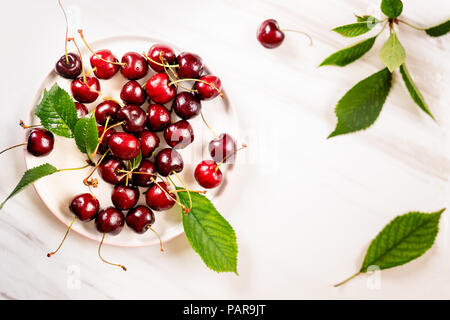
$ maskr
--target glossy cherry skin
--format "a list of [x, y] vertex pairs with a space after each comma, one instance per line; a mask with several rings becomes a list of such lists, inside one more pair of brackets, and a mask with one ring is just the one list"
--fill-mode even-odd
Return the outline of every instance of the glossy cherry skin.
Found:
[[158, 104], [164, 104], [172, 100], [176, 96], [177, 88], [173, 85], [169, 85], [170, 81], [168, 76], [164, 73], [157, 73], [151, 77], [148, 81], [145, 86], [146, 93], [151, 100]]
[[115, 235], [119, 234], [122, 229], [124, 225], [125, 219], [123, 213], [117, 209], [113, 207], [109, 207], [100, 211], [97, 216], [95, 220], [95, 224], [97, 229], [100, 233], [106, 233], [110, 235]]
[[177, 57], [177, 62], [179, 66], [177, 70], [177, 73], [180, 78], [199, 78], [202, 74], [204, 69], [204, 65], [202, 59], [197, 55], [192, 53], [186, 52], [182, 52]]
[[104, 181], [111, 184], [116, 185], [121, 184], [125, 182], [125, 178], [122, 178], [124, 174], [118, 171], [125, 169], [124, 165], [122, 161], [113, 157], [109, 157], [104, 159], [100, 165], [99, 164], [98, 170], [99, 174]]
[[97, 57], [98, 56], [105, 60], [117, 63], [118, 59], [114, 56], [110, 50], [104, 49], [96, 52], [96, 55], [92, 55], [90, 59], [90, 63], [92, 68], [96, 68], [94, 71], [95, 76], [100, 79], [109, 79], [113, 77], [120, 69], [120, 65], [106, 62], [102, 60]]
[[[165, 63], [168, 64], [174, 64], [176, 60], [176, 56], [173, 50], [169, 47], [165, 45], [159, 44], [154, 44], [149, 50], [147, 56], [153, 60], [159, 63], [162, 63], [160, 56], [162, 51], [162, 57]], [[157, 72], [164, 72], [164, 67], [155, 63], [151, 62], [153, 61], [148, 61], [149, 64], [152, 69]]]
[[142, 205], [139, 205], [128, 212], [126, 219], [126, 224], [138, 234], [142, 234], [146, 232], [149, 227], [153, 225], [155, 221], [155, 217], [153, 211], [147, 207]]
[[116, 132], [110, 137], [108, 141], [108, 145], [111, 150], [111, 153], [118, 158], [124, 160], [130, 160], [134, 158], [139, 155], [140, 149], [140, 143], [138, 139], [134, 136], [128, 133], [124, 132]]
[[[109, 138], [117, 131], [113, 128], [109, 128], [104, 135], [102, 140], [100, 144], [99, 150], [102, 154], [108, 150], [108, 144]], [[105, 127], [101, 126], [97, 126], [98, 132], [98, 134], [99, 140], [103, 134]]]
[[71, 89], [72, 95], [74, 99], [81, 103], [91, 103], [95, 101], [99, 95], [100, 89], [100, 83], [98, 79], [94, 77], [86, 77], [86, 83], [84, 83], [84, 79], [82, 77], [74, 80], [71, 85]]
[[194, 174], [195, 180], [204, 188], [214, 188], [221, 184], [223, 179], [223, 175], [220, 169], [216, 169], [218, 165], [215, 161], [211, 160], [205, 160], [198, 164], [195, 170]]
[[201, 109], [201, 103], [198, 97], [190, 92], [184, 91], [177, 94], [177, 95], [173, 103], [172, 108], [179, 117], [185, 120], [187, 120], [196, 116], [200, 113]]
[[157, 132], [164, 130], [171, 122], [171, 117], [170, 113], [164, 106], [157, 104], [151, 104], [148, 108], [147, 128], [152, 131]]
[[280, 46], [283, 41], [285, 37], [284, 33], [280, 29], [278, 24], [276, 20], [272, 19], [268, 19], [263, 22], [258, 29], [257, 34], [257, 38], [260, 43], [266, 48], [272, 49]]
[[123, 76], [130, 80], [137, 80], [145, 77], [148, 71], [148, 67], [147, 60], [143, 56], [138, 53], [134, 52], [128, 52], [123, 55], [121, 62], [127, 65], [122, 65], [120, 70]]
[[207, 75], [202, 77], [199, 79], [206, 82], [210, 84], [207, 84], [203, 82], [196, 82], [194, 88], [198, 91], [197, 94], [202, 100], [209, 100], [214, 98], [219, 95], [219, 91], [223, 90], [222, 89], [222, 85], [221, 82], [219, 78], [213, 75]]
[[119, 122], [124, 121], [122, 125], [123, 131], [130, 133], [137, 133], [143, 130], [146, 124], [147, 120], [147, 115], [143, 109], [138, 106], [134, 105], [126, 105], [117, 111], [116, 117]]
[[125, 83], [121, 90], [120, 97], [125, 103], [140, 106], [146, 101], [147, 95], [145, 91], [142, 87], [137, 81], [132, 80]]
[[175, 149], [169, 148], [165, 148], [158, 152], [155, 158], [155, 163], [158, 173], [163, 176], [167, 176], [174, 171], [178, 173], [182, 171], [184, 166], [183, 160], [181, 156]]
[[28, 152], [37, 157], [48, 155], [53, 149], [54, 143], [54, 136], [51, 132], [44, 129], [39, 128], [35, 128], [30, 131], [27, 142], [27, 148]]
[[154, 210], [159, 211], [163, 211], [168, 210], [173, 207], [175, 203], [174, 196], [170, 196], [167, 194], [169, 191], [165, 183], [160, 182], [162, 183], [154, 184], [147, 190], [146, 194], [146, 202], [149, 207]]
[[101, 125], [105, 125], [108, 117], [110, 118], [109, 122], [107, 123], [110, 125], [116, 122], [117, 118], [117, 112], [120, 110], [121, 106], [116, 102], [112, 100], [106, 100], [97, 105], [97, 106], [95, 110], [95, 116], [97, 123]]
[[159, 146], [160, 140], [158, 136], [154, 133], [148, 130], [143, 130], [138, 134], [137, 138], [139, 139], [141, 146], [142, 157], [147, 158], [151, 156], [156, 148]]
[[98, 200], [89, 193], [85, 193], [76, 196], [72, 201], [69, 207], [70, 211], [75, 214], [78, 219], [82, 221], [89, 221], [93, 220], [96, 216], [99, 210], [100, 205]]
[[77, 102], [75, 102], [75, 105], [77, 113], [77, 118], [79, 119], [87, 115], [88, 114], [88, 110], [84, 104]]
[[[138, 168], [135, 169], [132, 178], [134, 184], [141, 187], [148, 187], [153, 183], [152, 180], [156, 178], [155, 173], [156, 175], [156, 168], [152, 161], [143, 159], [145, 160], [142, 160]], [[145, 174], [138, 174], [140, 173], [147, 173]]]
[[221, 133], [219, 137], [209, 142], [208, 149], [210, 154], [213, 160], [217, 162], [222, 162], [223, 159], [226, 158], [224, 162], [229, 163], [233, 162], [235, 156], [236, 148], [236, 143], [234, 139], [231, 135], [225, 133]]
[[186, 147], [194, 141], [194, 134], [193, 129], [189, 122], [185, 120], [181, 120], [170, 125], [165, 129], [164, 133], [164, 137], [167, 143], [170, 147], [175, 148], [182, 149]]
[[134, 207], [137, 203], [139, 199], [140, 193], [137, 187], [129, 186], [122, 186], [118, 185], [120, 186], [115, 186], [112, 192], [111, 199], [113, 204], [117, 209], [122, 210], [128, 210]]
[[80, 74], [82, 69], [80, 56], [74, 53], [68, 53], [67, 58], [67, 60], [65, 54], [59, 59], [55, 66], [55, 71], [61, 76], [68, 79], [73, 79], [77, 78]]

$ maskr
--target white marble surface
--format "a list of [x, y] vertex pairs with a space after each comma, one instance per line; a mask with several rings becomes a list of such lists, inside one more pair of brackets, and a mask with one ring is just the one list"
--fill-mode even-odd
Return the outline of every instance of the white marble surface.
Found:
[[[323, 58], [354, 40], [342, 38], [329, 30], [336, 26], [352, 22], [354, 13], [380, 15], [377, 1], [364, 0], [280, 1], [174, 1], [166, 8], [161, 1], [84, 1], [65, 0], [65, 6], [80, 9], [81, 23], [88, 39], [127, 34], [150, 35], [166, 39], [202, 56], [221, 78], [238, 111], [243, 139], [251, 147], [241, 154], [242, 162], [236, 169], [240, 182], [228, 187], [230, 206], [218, 208], [233, 225], [239, 238], [239, 276], [215, 273], [207, 269], [182, 236], [166, 244], [166, 253], [160, 254], [156, 247], [129, 249], [106, 246], [103, 251], [106, 256], [128, 265], [128, 273], [101, 263], [97, 257], [97, 243], [72, 233], [61, 253], [49, 260], [45, 255], [60, 239], [66, 229], [47, 210], [31, 187], [9, 202], [0, 215], [0, 299], [117, 299], [269, 298], [273, 299], [330, 298], [337, 299], [450, 298], [450, 248], [448, 244], [448, 212], [443, 216], [436, 244], [425, 256], [400, 268], [383, 271], [374, 286], [374, 277], [361, 276], [338, 290], [331, 286], [357, 271], [371, 238], [394, 216], [411, 210], [434, 211], [448, 206], [450, 102], [449, 81], [450, 36], [433, 39], [403, 25], [397, 33], [407, 51], [409, 69], [439, 122], [432, 122], [411, 100], [398, 74], [394, 78], [394, 86], [377, 123], [366, 132], [325, 140], [335, 125], [334, 104], [353, 84], [382, 67], [377, 52], [384, 41], [377, 40], [373, 50], [359, 61], [344, 68], [316, 68]], [[17, 123], [24, 115], [35, 92], [45, 75], [63, 53], [64, 21], [55, 0], [39, 1], [10, 1], [2, 3], [0, 26], [2, 38], [0, 94], [2, 101], [0, 146], [16, 144], [23, 134]], [[429, 26], [449, 18], [450, 2], [445, 0], [407, 0], [402, 17], [418, 25]], [[288, 34], [284, 45], [276, 50], [265, 50], [255, 40], [255, 29], [265, 18], [276, 18], [283, 27], [303, 29], [315, 39], [312, 48], [300, 34]], [[18, 150], [1, 156], [1, 197], [10, 192], [24, 170], [23, 153]]]

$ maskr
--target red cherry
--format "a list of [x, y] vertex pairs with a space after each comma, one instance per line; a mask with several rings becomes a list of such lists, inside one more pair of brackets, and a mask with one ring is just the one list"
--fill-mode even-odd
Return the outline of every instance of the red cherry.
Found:
[[134, 52], [126, 52], [120, 61], [126, 65], [122, 65], [120, 70], [123, 76], [130, 80], [137, 80], [145, 77], [148, 71], [148, 67], [147, 60], [143, 56], [138, 53]]
[[210, 154], [213, 160], [217, 162], [222, 162], [223, 159], [225, 163], [233, 162], [236, 150], [236, 143], [234, 139], [231, 135], [225, 133], [221, 133], [219, 137], [209, 142], [208, 149]]
[[272, 49], [280, 46], [283, 41], [285, 37], [284, 33], [280, 29], [278, 24], [276, 20], [272, 19], [268, 19], [263, 22], [260, 26], [257, 32], [257, 38], [260, 43], [266, 48]]
[[[108, 142], [110, 137], [116, 132], [114, 128], [109, 128], [106, 132], [103, 137], [103, 139], [100, 145], [99, 150], [102, 154], [108, 150]], [[103, 134], [105, 127], [101, 126], [97, 126], [99, 139]]]
[[177, 57], [177, 61], [179, 66], [177, 70], [177, 73], [180, 78], [200, 78], [204, 70], [204, 66], [202, 60], [198, 55], [192, 53], [186, 52], [182, 52]]
[[198, 164], [194, 172], [194, 176], [196, 180], [202, 187], [207, 188], [214, 188], [218, 186], [222, 181], [223, 175], [218, 166], [216, 162], [211, 160], [206, 160]]
[[100, 207], [99, 201], [95, 198], [89, 193], [85, 193], [77, 196], [73, 199], [69, 207], [70, 211], [76, 215], [79, 220], [84, 221], [88, 221], [93, 220], [96, 216], [99, 210], [99, 205]]
[[113, 207], [108, 207], [99, 212], [95, 220], [97, 230], [101, 233], [107, 233], [111, 235], [115, 235], [119, 234], [123, 227], [125, 219], [123, 213]]
[[187, 91], [183, 91], [178, 94], [177, 95], [172, 106], [172, 108], [179, 117], [183, 119], [187, 120], [196, 116], [200, 113], [201, 109], [201, 102], [197, 96]]
[[182, 171], [184, 166], [183, 160], [181, 156], [175, 149], [169, 148], [165, 148], [158, 152], [155, 158], [155, 163], [158, 173], [163, 176], [167, 176], [174, 171], [178, 173]]
[[[153, 183], [151, 179], [155, 179], [156, 170], [155, 166], [151, 161], [147, 160], [143, 159], [145, 160], [142, 160], [138, 168], [135, 169], [133, 175], [132, 174], [133, 183], [138, 186], [143, 187], [148, 187]], [[141, 173], [146, 173], [144, 174], [139, 174]]]
[[[159, 44], [154, 44], [149, 50], [147, 56], [153, 60], [159, 63], [162, 63], [160, 56], [162, 51], [162, 57], [164, 61], [165, 64], [172, 64], [175, 62], [176, 58], [174, 51], [169, 47], [165, 45]], [[164, 67], [155, 63], [151, 61], [147, 61], [152, 69], [157, 72], [164, 72]]]
[[198, 92], [198, 96], [203, 100], [209, 100], [215, 98], [220, 93], [218, 92], [222, 90], [222, 85], [220, 79], [217, 77], [213, 75], [207, 75], [202, 77], [199, 79], [205, 82], [196, 82], [195, 84], [195, 88]]
[[100, 84], [98, 79], [94, 77], [86, 77], [86, 82], [85, 84], [82, 77], [76, 79], [72, 81], [71, 88], [72, 95], [74, 99], [81, 103], [90, 103], [94, 102], [97, 98], [99, 94], [100, 90]]
[[95, 116], [97, 123], [101, 125], [105, 125], [108, 117], [110, 118], [109, 123], [110, 124], [115, 123], [116, 121], [116, 117], [117, 113], [121, 107], [118, 103], [113, 100], [106, 100], [97, 105], [97, 106], [95, 110]]
[[[120, 65], [103, 61], [104, 60], [117, 63], [118, 59], [114, 56], [110, 50], [104, 49], [96, 52], [96, 55], [92, 55], [90, 59], [90, 63], [92, 68], [96, 68], [94, 71], [95, 76], [100, 79], [109, 79], [113, 77], [120, 69]], [[103, 59], [99, 59], [99, 57]]]
[[140, 205], [129, 211], [126, 217], [126, 224], [138, 234], [142, 234], [146, 232], [149, 229], [147, 228], [153, 225], [155, 221], [155, 217], [153, 212], [147, 206]]
[[80, 74], [82, 70], [81, 60], [79, 56], [80, 55], [78, 55], [74, 53], [68, 53], [66, 57], [65, 53], [58, 61], [55, 66], [55, 71], [60, 75], [65, 78], [69, 79], [73, 79], [77, 78]]
[[137, 187], [129, 186], [122, 186], [118, 185], [120, 186], [115, 186], [112, 192], [111, 199], [113, 204], [117, 209], [122, 210], [128, 210], [134, 207], [137, 203], [139, 199], [140, 194]]
[[88, 113], [88, 111], [85, 105], [81, 103], [77, 102], [75, 102], [75, 105], [77, 113], [77, 118], [79, 119], [87, 115]]
[[163, 211], [168, 210], [174, 206], [175, 201], [172, 197], [167, 194], [169, 191], [167, 187], [164, 183], [157, 183], [159, 184], [154, 184], [147, 190], [146, 195], [146, 202], [149, 207], [154, 210], [159, 211]]
[[124, 183], [125, 179], [126, 178], [122, 178], [124, 173], [120, 173], [119, 170], [124, 170], [125, 168], [123, 163], [121, 160], [111, 157], [104, 159], [97, 169], [102, 179], [106, 182], [115, 185], [119, 184]]
[[165, 129], [164, 133], [164, 137], [167, 143], [170, 147], [175, 148], [182, 149], [186, 147], [194, 141], [194, 134], [193, 129], [189, 122], [185, 120], [181, 120], [170, 125]]
[[159, 145], [160, 141], [159, 137], [154, 133], [148, 130], [142, 130], [137, 136], [140, 142], [141, 146], [142, 155], [145, 159], [146, 158], [150, 157], [154, 151]]
[[148, 108], [148, 114], [147, 125], [148, 129], [152, 131], [157, 132], [164, 130], [171, 122], [171, 117], [170, 113], [164, 106], [157, 104], [151, 104]]
[[28, 152], [37, 157], [48, 155], [53, 149], [54, 143], [54, 136], [51, 132], [44, 129], [39, 128], [35, 128], [30, 131], [27, 142], [27, 148]]
[[126, 105], [119, 110], [116, 115], [118, 121], [124, 121], [122, 127], [125, 132], [132, 133], [137, 133], [143, 130], [146, 124], [147, 116], [144, 110], [137, 106], [133, 105]]
[[109, 139], [108, 144], [112, 154], [118, 158], [124, 160], [130, 160], [134, 158], [139, 155], [140, 149], [140, 144], [138, 139], [134, 136], [128, 133], [122, 132], [115, 132]]
[[158, 104], [164, 104], [170, 101], [175, 97], [177, 90], [174, 85], [169, 86], [169, 79], [166, 73], [157, 73], [151, 77], [145, 85], [145, 89], [147, 94], [151, 100]]
[[140, 106], [145, 102], [147, 96], [145, 91], [142, 87], [137, 81], [132, 80], [125, 83], [125, 84], [122, 88], [120, 95], [120, 97], [125, 103]]

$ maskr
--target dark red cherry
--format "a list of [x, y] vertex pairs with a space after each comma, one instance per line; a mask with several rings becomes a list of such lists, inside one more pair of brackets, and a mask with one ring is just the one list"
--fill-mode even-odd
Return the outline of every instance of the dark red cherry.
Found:
[[202, 187], [207, 188], [214, 188], [218, 186], [222, 181], [223, 175], [216, 162], [212, 160], [205, 160], [198, 164], [194, 172], [194, 176], [196, 180]]
[[123, 213], [117, 209], [113, 207], [109, 207], [100, 211], [95, 220], [97, 230], [101, 233], [107, 233], [111, 235], [115, 235], [119, 234], [123, 227], [125, 219]]
[[139, 205], [128, 212], [126, 219], [126, 224], [137, 233], [141, 234], [145, 233], [148, 229], [148, 227], [152, 226], [155, 222], [155, 218], [154, 214], [151, 209], [143, 205]]
[[134, 158], [139, 155], [140, 149], [140, 143], [138, 139], [134, 136], [128, 133], [124, 132], [116, 132], [109, 138], [108, 145], [111, 150], [111, 153], [118, 158], [124, 160], [129, 160]]
[[[96, 55], [92, 55], [90, 59], [90, 63], [92, 68], [96, 68], [94, 71], [95, 76], [100, 79], [109, 79], [113, 77], [120, 69], [120, 65], [106, 62], [102, 60], [118, 63], [118, 59], [114, 56], [110, 50], [104, 49], [96, 52]], [[97, 58], [98, 55], [102, 59]]]
[[75, 105], [77, 113], [77, 118], [79, 119], [87, 115], [88, 114], [88, 110], [85, 105], [78, 102], [75, 102]]
[[178, 173], [182, 171], [184, 166], [183, 160], [181, 156], [175, 149], [169, 148], [165, 148], [158, 152], [155, 158], [155, 163], [158, 173], [163, 176], [167, 176], [174, 171]]
[[[165, 45], [159, 44], [154, 44], [149, 50], [147, 56], [153, 60], [159, 63], [162, 63], [160, 56], [162, 52], [162, 57], [165, 63], [168, 64], [172, 64], [175, 62], [176, 58], [174, 51], [169, 47]], [[160, 65], [156, 64], [151, 61], [147, 61], [152, 69], [157, 72], [164, 72], [164, 67]]]
[[[109, 128], [104, 135], [102, 140], [100, 144], [99, 150], [102, 154], [108, 150], [108, 144], [109, 138], [117, 131], [113, 128]], [[97, 126], [99, 139], [103, 134], [105, 127], [101, 126]]]
[[164, 133], [164, 137], [167, 143], [170, 147], [175, 148], [182, 149], [186, 147], [194, 141], [194, 134], [193, 129], [189, 122], [185, 120], [181, 120], [170, 125], [165, 129]]
[[123, 76], [130, 80], [137, 80], [145, 77], [148, 71], [148, 67], [147, 60], [143, 56], [138, 53], [134, 52], [126, 52], [120, 61], [126, 65], [122, 65], [120, 70]]
[[145, 159], [151, 156], [155, 149], [159, 146], [160, 140], [158, 136], [154, 133], [148, 130], [142, 130], [137, 136], [140, 142], [142, 155]]
[[148, 108], [148, 112], [147, 127], [149, 130], [157, 132], [160, 131], [164, 130], [171, 122], [171, 117], [170, 113], [164, 106], [157, 104], [151, 104]]
[[205, 82], [196, 82], [194, 88], [198, 91], [197, 93], [201, 100], [209, 100], [215, 98], [220, 93], [218, 92], [222, 90], [222, 85], [220, 79], [217, 77], [213, 75], [207, 75], [202, 77], [199, 79]]
[[115, 185], [124, 183], [125, 179], [121, 177], [125, 174], [118, 171], [125, 169], [124, 165], [122, 161], [116, 158], [109, 157], [104, 159], [100, 165], [99, 164], [98, 170], [99, 174], [104, 181], [111, 184]]
[[67, 56], [64, 54], [58, 61], [55, 66], [55, 71], [61, 76], [68, 79], [73, 79], [77, 78], [80, 74], [82, 69], [80, 56], [74, 53], [68, 53]]
[[108, 123], [109, 125], [115, 123], [117, 119], [116, 117], [117, 113], [121, 107], [118, 103], [112, 100], [106, 100], [97, 105], [97, 106], [95, 110], [95, 116], [97, 123], [104, 126], [109, 116], [110, 119]]
[[201, 102], [197, 96], [187, 91], [183, 91], [183, 92], [178, 93], [174, 101], [172, 108], [179, 117], [183, 119], [187, 120], [196, 116], [200, 113], [201, 109]]
[[221, 133], [219, 137], [209, 142], [208, 149], [210, 154], [213, 160], [220, 163], [225, 158], [225, 163], [229, 163], [233, 162], [235, 156], [236, 148], [236, 143], [234, 139], [231, 135], [225, 133]]
[[170, 101], [175, 97], [177, 90], [174, 85], [169, 86], [170, 81], [168, 76], [164, 73], [157, 73], [151, 77], [145, 85], [145, 89], [148, 96], [151, 100], [158, 104], [164, 104]]
[[130, 133], [137, 133], [143, 130], [146, 124], [147, 120], [147, 116], [144, 110], [138, 106], [134, 105], [126, 105], [117, 111], [116, 117], [119, 122], [124, 121], [122, 125], [123, 131]]
[[74, 99], [81, 103], [91, 103], [95, 101], [99, 95], [100, 89], [100, 83], [98, 79], [94, 77], [86, 77], [86, 84], [84, 81], [83, 77], [74, 80], [71, 85], [71, 89], [72, 95]]
[[[143, 187], [147, 187], [151, 185], [152, 183], [152, 179], [156, 179], [156, 170], [155, 166], [151, 161], [147, 160], [143, 159], [145, 160], [142, 160], [139, 166], [134, 171], [132, 177], [133, 183], [138, 186]], [[145, 174], [140, 174], [143, 173]]]
[[28, 137], [27, 148], [28, 152], [37, 157], [48, 155], [53, 149], [54, 143], [54, 136], [51, 132], [40, 128], [36, 128], [31, 130]]
[[125, 84], [122, 88], [120, 95], [120, 97], [125, 103], [140, 106], [144, 103], [147, 97], [147, 95], [145, 91], [142, 87], [137, 81], [132, 80], [125, 83]]
[[175, 203], [174, 196], [168, 196], [169, 191], [166, 184], [161, 182], [162, 183], [154, 184], [147, 190], [146, 194], [146, 202], [149, 207], [154, 210], [159, 211], [163, 211], [168, 210], [173, 207]]
[[69, 207], [70, 211], [77, 216], [78, 219], [82, 221], [88, 221], [93, 220], [96, 216], [99, 210], [100, 205], [98, 200], [93, 196], [89, 193], [85, 193], [76, 196], [72, 201]]
[[115, 186], [112, 192], [111, 199], [113, 204], [117, 209], [122, 210], [128, 210], [134, 207], [137, 203], [139, 199], [140, 193], [137, 187], [131, 186], [122, 186], [118, 185], [120, 186]]
[[186, 52], [182, 52], [177, 57], [177, 62], [179, 66], [177, 70], [178, 76], [181, 78], [200, 78], [204, 70], [204, 66], [202, 60], [198, 55], [192, 53]]
[[257, 34], [257, 38], [260, 43], [266, 48], [272, 49], [280, 46], [283, 41], [285, 37], [284, 33], [280, 29], [278, 24], [276, 20], [272, 19], [268, 19], [263, 22], [258, 29]]

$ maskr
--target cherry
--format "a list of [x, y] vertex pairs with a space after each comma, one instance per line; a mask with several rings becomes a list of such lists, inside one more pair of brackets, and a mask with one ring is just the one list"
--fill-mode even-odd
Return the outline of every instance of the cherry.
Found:
[[[108, 128], [106, 132], [103, 137], [102, 141], [101, 141], [99, 149], [100, 153], [105, 153], [108, 149], [109, 148], [108, 145], [109, 138], [116, 132], [114, 128]], [[106, 127], [101, 126], [97, 126], [99, 139], [103, 135], [105, 128]]]
[[163, 211], [168, 210], [173, 207], [176, 202], [174, 198], [168, 195], [169, 192], [166, 184], [162, 183], [155, 183], [147, 190], [146, 194], [146, 202], [149, 207], [154, 210], [159, 211]]
[[95, 110], [95, 116], [97, 123], [101, 125], [105, 125], [108, 117], [110, 118], [109, 123], [110, 124], [115, 123], [117, 119], [116, 117], [117, 113], [121, 107], [118, 103], [113, 100], [106, 100], [97, 105], [97, 106]]
[[203, 100], [209, 100], [214, 98], [219, 95], [219, 91], [222, 91], [222, 87], [221, 82], [219, 78], [213, 75], [208, 75], [201, 77], [200, 80], [205, 82], [196, 82], [194, 87], [198, 92], [198, 96]]
[[179, 93], [176, 97], [172, 106], [172, 108], [179, 117], [183, 119], [187, 120], [196, 116], [200, 113], [201, 109], [201, 103], [197, 96], [189, 92], [185, 91]]
[[130, 80], [137, 80], [145, 77], [148, 71], [148, 67], [147, 60], [143, 56], [138, 53], [134, 52], [128, 52], [123, 55], [121, 60], [122, 64], [120, 71], [124, 77]]
[[157, 132], [160, 131], [164, 130], [171, 122], [171, 117], [170, 113], [164, 106], [157, 104], [151, 104], [148, 108], [148, 112], [147, 127], [149, 130]]
[[174, 85], [169, 85], [169, 77], [164, 73], [157, 73], [150, 78], [146, 84], [145, 87], [146, 92], [150, 99], [156, 103], [160, 104], [164, 104], [170, 101], [175, 97], [177, 90]]
[[164, 133], [164, 137], [167, 143], [170, 147], [175, 148], [182, 149], [186, 147], [194, 141], [194, 134], [193, 129], [189, 122], [185, 120], [181, 120], [170, 125], [165, 129]]
[[200, 78], [203, 72], [204, 66], [202, 60], [198, 55], [192, 53], [186, 52], [182, 52], [177, 57], [177, 61], [179, 66], [177, 70], [177, 73], [180, 78]]
[[150, 157], [155, 149], [159, 146], [160, 140], [158, 136], [154, 133], [148, 130], [143, 129], [137, 136], [140, 142], [142, 155], [145, 159], [146, 158]]
[[151, 185], [152, 183], [152, 179], [155, 179], [156, 171], [155, 165], [151, 161], [147, 160], [143, 159], [145, 160], [142, 160], [139, 166], [134, 170], [132, 175], [133, 183], [138, 186], [143, 187], [147, 187]]
[[28, 137], [27, 148], [28, 152], [37, 157], [44, 156], [48, 154], [53, 150], [54, 142], [54, 136], [51, 132], [40, 128], [36, 128], [31, 130]]
[[145, 112], [139, 106], [131, 105], [126, 105], [117, 112], [116, 117], [118, 121], [123, 121], [122, 127], [125, 132], [132, 133], [137, 133], [143, 130], [146, 124], [147, 116]]
[[111, 199], [113, 204], [117, 209], [122, 210], [128, 210], [134, 207], [137, 203], [139, 199], [140, 194], [137, 187], [129, 186], [122, 186], [118, 185], [120, 186], [115, 186], [112, 192]]
[[122, 161], [116, 158], [112, 157], [108, 157], [102, 161], [98, 168], [99, 173], [102, 179], [106, 182], [115, 185], [123, 183], [126, 179], [121, 177], [124, 175], [118, 171], [125, 169], [124, 165]]
[[69, 208], [72, 213], [76, 215], [76, 217], [82, 221], [88, 221], [93, 220], [96, 216], [99, 210], [100, 205], [98, 200], [93, 196], [89, 193], [85, 193], [76, 196], [72, 201]]
[[280, 29], [278, 24], [276, 20], [272, 19], [268, 19], [263, 22], [260, 26], [257, 32], [257, 38], [260, 43], [266, 48], [275, 48], [281, 45], [285, 37], [284, 33]]
[[[174, 51], [169, 47], [165, 45], [160, 44], [156, 44], [149, 48], [149, 50], [147, 56], [154, 61], [161, 63], [161, 53], [165, 64], [171, 64], [175, 62], [176, 61], [176, 57]], [[164, 67], [151, 61], [147, 61], [152, 69], [157, 72], [165, 72]]]
[[94, 77], [86, 77], [86, 84], [83, 78], [78, 78], [73, 81], [71, 85], [71, 89], [72, 95], [74, 99], [81, 103], [90, 103], [94, 102], [97, 98], [99, 94], [100, 88], [100, 84], [98, 79]]
[[[98, 79], [109, 79], [113, 77], [120, 69], [120, 65], [116, 64], [118, 60], [112, 53], [110, 50], [104, 49], [96, 52], [96, 54], [91, 56], [90, 61], [92, 68], [95, 68], [94, 73]], [[115, 63], [109, 63], [102, 60], [110, 61]]]
[[134, 136], [128, 133], [122, 132], [116, 132], [109, 138], [108, 145], [113, 155], [120, 159], [125, 160], [129, 160], [134, 158], [139, 155], [140, 149], [140, 143], [138, 139]]
[[216, 162], [211, 160], [205, 160], [198, 164], [195, 170], [194, 175], [195, 179], [202, 187], [207, 188], [214, 188], [218, 186], [222, 181], [223, 175]]
[[142, 205], [139, 205], [128, 212], [126, 219], [126, 224], [138, 234], [142, 234], [146, 232], [149, 228], [149, 227], [153, 225], [155, 221], [155, 217], [153, 211], [147, 207]]
[[113, 207], [109, 207], [100, 211], [95, 220], [96, 227], [99, 232], [103, 233], [107, 233], [111, 235], [115, 235], [119, 234], [122, 229], [124, 225], [124, 221], [125, 221], [123, 213], [117, 209]]
[[155, 163], [157, 170], [157, 172], [163, 176], [167, 176], [173, 172], [173, 171], [177, 172], [181, 172], [183, 170], [184, 164], [183, 160], [181, 156], [175, 149], [169, 148], [165, 148], [158, 152], [155, 158]]
[[68, 53], [66, 57], [65, 53], [58, 61], [55, 66], [55, 71], [61, 76], [68, 79], [73, 79], [77, 78], [80, 74], [82, 70], [82, 66], [80, 56], [74, 53]]
[[214, 161], [219, 162], [223, 161], [225, 163], [234, 161], [234, 155], [236, 151], [236, 143], [233, 137], [226, 133], [222, 133], [217, 138], [209, 142], [208, 149], [210, 154]]
[[142, 87], [137, 81], [132, 80], [125, 83], [125, 84], [122, 88], [120, 95], [120, 97], [125, 103], [140, 106], [145, 102], [147, 96], [145, 91]]
[[75, 105], [77, 113], [77, 118], [79, 119], [87, 115], [88, 114], [88, 110], [84, 104], [77, 102], [75, 102]]

